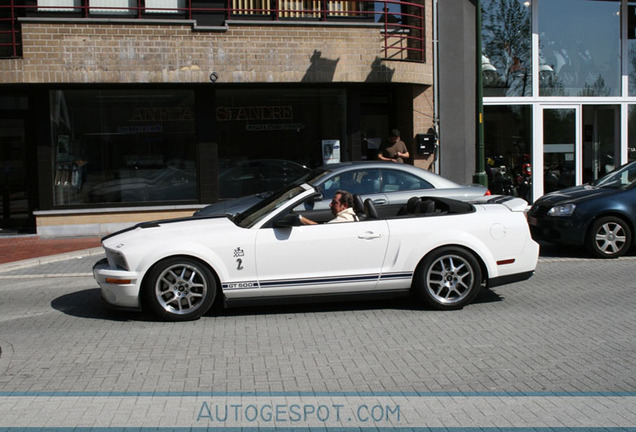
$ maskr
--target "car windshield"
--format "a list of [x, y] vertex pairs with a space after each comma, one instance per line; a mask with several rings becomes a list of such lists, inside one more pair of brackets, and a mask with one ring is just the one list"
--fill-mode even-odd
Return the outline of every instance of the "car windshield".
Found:
[[274, 210], [282, 206], [292, 199], [306, 191], [307, 186], [303, 187], [302, 185], [294, 185], [287, 188], [279, 190], [262, 201], [251, 207], [244, 212], [239, 214], [231, 219], [240, 227], [245, 228], [249, 228], [253, 226]]
[[322, 168], [317, 168], [302, 176], [299, 181], [305, 182], [314, 186], [324, 177], [328, 175], [332, 171]]
[[608, 188], [622, 188], [633, 185], [636, 181], [636, 162], [632, 162], [610, 173], [591, 184], [594, 186]]

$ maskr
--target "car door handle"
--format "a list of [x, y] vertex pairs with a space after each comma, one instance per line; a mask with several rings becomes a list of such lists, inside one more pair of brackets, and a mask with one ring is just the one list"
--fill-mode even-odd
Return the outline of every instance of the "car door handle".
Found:
[[385, 199], [375, 199], [377, 200], [373, 200], [373, 203], [377, 205], [383, 205], [387, 203], [387, 200]]
[[370, 239], [381, 238], [383, 234], [379, 233], [375, 233], [371, 231], [367, 231], [367, 232], [358, 235], [358, 237], [359, 239], [370, 240]]

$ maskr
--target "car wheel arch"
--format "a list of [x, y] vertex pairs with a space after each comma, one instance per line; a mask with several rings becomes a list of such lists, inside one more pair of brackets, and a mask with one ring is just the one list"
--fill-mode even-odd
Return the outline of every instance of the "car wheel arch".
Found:
[[[600, 214], [590, 220], [586, 228], [583, 243], [590, 253], [599, 258], [616, 258], [625, 255], [636, 243], [635, 223], [630, 217], [620, 212], [613, 211]], [[594, 228], [598, 222], [604, 219], [613, 219], [611, 218], [617, 219], [625, 224], [628, 231], [627, 236], [629, 240], [624, 251], [619, 253], [606, 255], [594, 250], [599, 248], [592, 246], [592, 237]]]
[[459, 245], [446, 244], [432, 250], [422, 258], [414, 272], [411, 290], [413, 295], [420, 298], [427, 305], [440, 310], [453, 310], [460, 309], [471, 303], [487, 283], [486, 266], [479, 255], [470, 249]]
[[[488, 267], [480, 254], [471, 248], [465, 245], [459, 244], [443, 244], [445, 245], [440, 245], [428, 251], [425, 255], [421, 257], [416, 266], [413, 274], [415, 275], [424, 263], [428, 257], [438, 252], [442, 249], [447, 248], [457, 248], [462, 250], [467, 253], [471, 254], [477, 261], [480, 267], [482, 279], [482, 284], [488, 281], [490, 273]], [[415, 287], [415, 278], [413, 277], [411, 288]]]
[[586, 227], [585, 232], [585, 238], [587, 238], [595, 222], [602, 218], [609, 217], [614, 217], [620, 219], [625, 222], [633, 235], [632, 240], [632, 245], [636, 244], [636, 221], [624, 213], [619, 211], [608, 211], [597, 215], [589, 221]]
[[224, 298], [219, 275], [215, 268], [208, 262], [194, 255], [184, 254], [176, 254], [164, 256], [154, 261], [154, 263], [147, 268], [143, 275], [139, 285], [141, 288], [139, 291], [139, 305], [143, 311], [150, 311], [148, 295], [149, 294], [144, 287], [149, 283], [149, 279], [154, 269], [161, 265], [168, 260], [179, 259], [191, 260], [196, 262], [210, 271], [215, 280], [216, 288], [216, 296], [221, 296], [216, 298], [214, 304], [220, 301], [224, 301]]
[[[495, 277], [499, 275], [495, 257], [492, 252], [490, 247], [481, 240], [475, 236], [454, 229], [452, 230], [439, 230], [429, 233], [426, 238], [406, 254], [410, 257], [404, 267], [414, 269], [414, 273], [428, 255], [444, 247], [456, 247], [461, 248], [470, 253], [478, 260], [482, 273], [485, 278]], [[447, 242], [449, 238], [453, 239], [452, 243]]]

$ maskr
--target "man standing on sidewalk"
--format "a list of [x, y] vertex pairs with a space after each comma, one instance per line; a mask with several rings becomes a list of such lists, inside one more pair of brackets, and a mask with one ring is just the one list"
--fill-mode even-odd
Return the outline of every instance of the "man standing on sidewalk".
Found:
[[411, 157], [404, 142], [400, 138], [400, 133], [398, 129], [393, 129], [390, 135], [383, 143], [378, 154], [378, 159], [380, 160], [400, 163], [404, 163], [404, 159]]

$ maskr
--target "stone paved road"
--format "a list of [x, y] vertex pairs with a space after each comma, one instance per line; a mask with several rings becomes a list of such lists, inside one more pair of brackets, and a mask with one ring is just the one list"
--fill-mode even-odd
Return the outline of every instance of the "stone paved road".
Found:
[[[459, 393], [489, 395], [529, 393], [535, 396], [569, 394], [602, 396], [602, 401], [577, 398], [552, 417], [541, 415], [546, 426], [556, 426], [545, 419], [571, 419], [577, 427], [581, 418], [609, 418], [602, 426], [636, 426], [636, 360], [636, 256], [606, 261], [545, 255], [541, 259], [535, 276], [527, 281], [483, 292], [476, 302], [460, 311], [444, 312], [426, 310], [408, 300], [232, 309], [185, 323], [161, 323], [143, 315], [108, 311], [100, 304], [97, 286], [90, 275], [90, 267], [101, 256], [95, 255], [0, 272], [0, 419], [20, 410], [15, 394], [36, 397], [44, 392], [79, 392], [93, 396], [108, 392], [142, 393], [136, 403], [144, 405], [143, 395], [165, 392], [186, 398], [202, 392], [227, 394], [293, 392], [284, 394], [378, 394], [391, 396], [407, 393], [442, 397]], [[476, 413], [488, 420], [488, 407], [476, 406], [465, 416], [444, 410], [427, 426], [472, 425]], [[527, 425], [523, 417], [533, 410], [520, 406], [520, 412], [493, 425]], [[90, 410], [73, 405], [70, 412], [93, 419]], [[591, 415], [599, 405], [612, 410], [603, 417]], [[128, 415], [147, 419], [148, 407], [143, 415], [137, 411]], [[607, 395], [621, 395], [615, 407]], [[122, 401], [112, 412], [121, 412]], [[69, 414], [64, 420], [76, 425]], [[521, 403], [515, 398], [508, 406]]]

